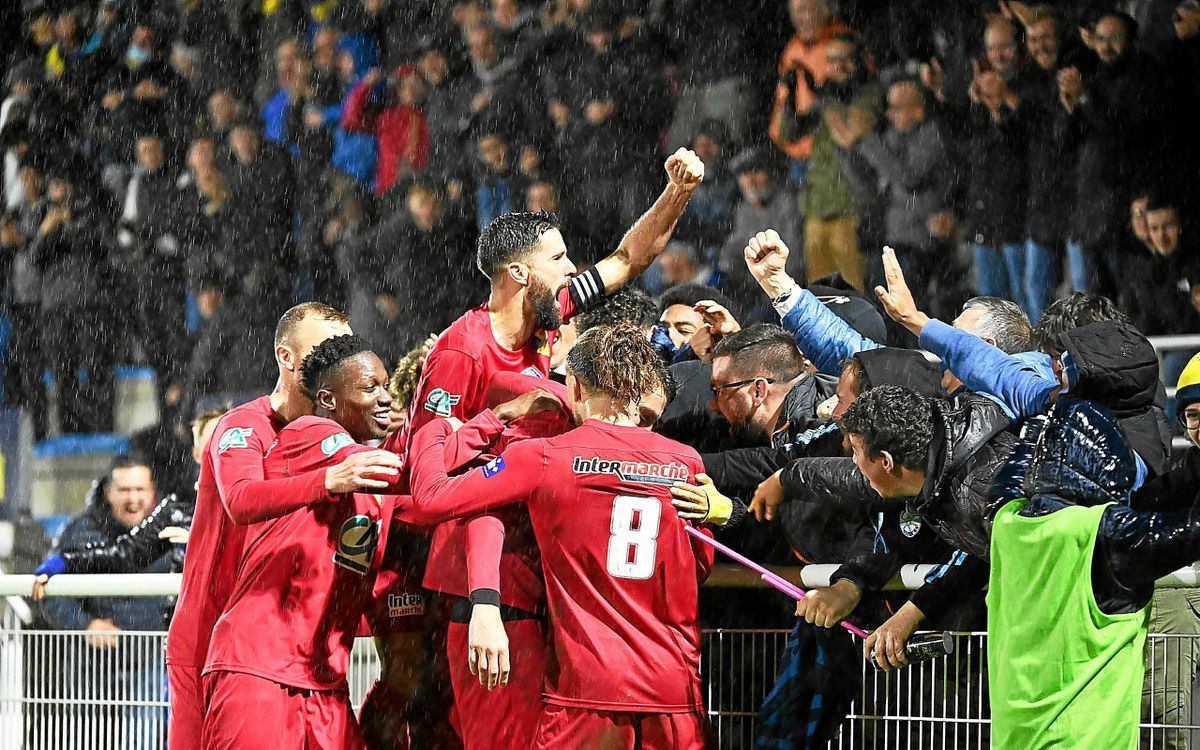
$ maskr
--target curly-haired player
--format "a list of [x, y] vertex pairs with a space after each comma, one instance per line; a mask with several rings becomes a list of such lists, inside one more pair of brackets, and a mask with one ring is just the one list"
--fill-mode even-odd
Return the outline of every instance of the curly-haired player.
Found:
[[[371, 598], [382, 546], [386, 544], [396, 498], [391, 495], [347, 494], [248, 526], [232, 596], [214, 629], [204, 674], [209, 706], [204, 721], [204, 748], [288, 747], [361, 748], [363, 741], [350, 709], [346, 673], [353, 641]], [[282, 429], [263, 462], [267, 478], [287, 477], [338, 463], [347, 456], [371, 450], [361, 443], [385, 437], [391, 400], [387, 390], [387, 369], [365, 341], [351, 334], [330, 338], [315, 348], [301, 365], [301, 384], [316, 405], [317, 415], [301, 417]], [[487, 422], [477, 441], [451, 445], [451, 467], [471, 459], [504, 427], [491, 413], [460, 433], [469, 437], [477, 425]], [[398, 483], [382, 489], [395, 493]]]
[[[555, 667], [545, 675], [544, 704], [533, 745], [538, 748], [698, 748], [703, 746], [703, 709], [699, 672], [698, 586], [712, 565], [711, 550], [694, 547], [672, 505], [670, 489], [678, 481], [690, 481], [704, 469], [696, 451], [643, 428], [642, 402], [663, 389], [662, 364], [644, 334], [631, 324], [593, 328], [578, 339], [567, 358], [567, 387], [576, 429], [559, 436], [515, 443], [490, 463], [458, 477], [448, 478], [441, 455], [452, 432], [449, 422], [435, 421], [416, 436], [411, 461], [414, 507], [402, 516], [422, 523], [478, 513], [514, 502], [526, 502], [541, 554]], [[498, 675], [501, 684], [507, 681], [509, 665], [501, 658], [499, 665], [476, 660], [471, 669]]]

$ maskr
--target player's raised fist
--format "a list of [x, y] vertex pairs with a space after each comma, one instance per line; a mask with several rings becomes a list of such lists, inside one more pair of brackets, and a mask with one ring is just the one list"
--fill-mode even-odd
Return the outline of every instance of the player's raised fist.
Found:
[[692, 150], [680, 148], [668, 158], [665, 164], [665, 168], [671, 183], [676, 186], [689, 190], [694, 190], [704, 179], [704, 164]]

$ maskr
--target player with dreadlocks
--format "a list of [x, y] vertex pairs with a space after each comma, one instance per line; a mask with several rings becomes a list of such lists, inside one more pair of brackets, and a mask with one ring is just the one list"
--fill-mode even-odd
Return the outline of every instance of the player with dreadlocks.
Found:
[[[410, 459], [413, 507], [401, 516], [423, 523], [485, 512], [517, 501], [526, 503], [541, 553], [555, 669], [547, 670], [535, 748], [701, 748], [704, 723], [699, 671], [698, 585], [712, 566], [711, 550], [693, 545], [671, 503], [670, 487], [676, 482], [692, 480], [704, 469], [696, 451], [643, 428], [642, 402], [663, 388], [662, 364], [644, 334], [631, 324], [597, 327], [580, 336], [567, 358], [567, 389], [575, 429], [557, 437], [517, 442], [488, 464], [457, 477], [448, 477], [442, 455], [453, 430], [447, 421], [435, 421], [416, 435]], [[508, 663], [475, 662], [472, 669], [497, 675], [501, 684], [507, 681]]]
[[[380, 557], [375, 551], [386, 543], [396, 496], [346, 493], [325, 504], [314, 505], [248, 526], [233, 593], [214, 629], [204, 672], [209, 700], [202, 740], [204, 748], [289, 747], [362, 748], [362, 738], [350, 708], [346, 672], [355, 634], [369, 604]], [[263, 463], [267, 478], [292, 476], [339, 463], [349, 455], [372, 450], [362, 443], [384, 438], [389, 422], [388, 371], [363, 338], [342, 334], [319, 344], [301, 364], [301, 384], [316, 406], [316, 415], [298, 418], [281, 431]], [[472, 459], [504, 426], [491, 412], [463, 429], [464, 438], [447, 447]], [[455, 453], [447, 459], [452, 467], [461, 464]], [[384, 491], [394, 493], [400, 486], [392, 483]], [[477, 427], [479, 438], [467, 444]]]

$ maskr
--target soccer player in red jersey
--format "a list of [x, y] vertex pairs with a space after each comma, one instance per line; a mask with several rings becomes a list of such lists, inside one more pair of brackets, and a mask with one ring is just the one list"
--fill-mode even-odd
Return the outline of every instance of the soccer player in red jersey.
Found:
[[278, 516], [311, 503], [329, 502], [340, 493], [386, 486], [387, 482], [376, 477], [397, 473], [402, 462], [393, 454], [382, 451], [358, 454], [336, 466], [281, 479], [265, 479], [263, 458], [279, 430], [292, 420], [312, 412], [312, 403], [299, 386], [299, 364], [315, 345], [328, 338], [350, 332], [345, 314], [320, 303], [305, 303], [289, 309], [280, 319], [275, 335], [275, 353], [280, 378], [272, 394], [234, 408], [222, 417], [202, 456], [196, 506], [177, 607], [168, 634], [166, 659], [170, 692], [170, 750], [189, 750], [198, 747], [205, 707], [200, 675], [206, 661], [211, 633], [232, 592], [247, 523]]
[[[435, 422], [416, 435], [410, 461], [413, 504], [399, 515], [415, 522], [433, 522], [451, 515], [477, 514], [513, 502], [526, 502], [540, 550], [548, 604], [552, 664], [545, 677], [543, 708], [534, 748], [702, 748], [705, 740], [699, 664], [698, 585], [712, 567], [711, 549], [693, 542], [672, 505], [670, 487], [704, 472], [699, 455], [693, 449], [641, 428], [640, 400], [662, 388], [661, 362], [643, 334], [631, 325], [595, 328], [581, 336], [567, 356], [567, 384], [576, 428], [560, 437], [519, 441], [487, 465], [455, 478], [448, 477], [441, 454], [453, 428], [449, 422]], [[495, 665], [480, 664], [477, 668], [493, 672]]]
[[[477, 244], [477, 266], [491, 281], [489, 301], [463, 315], [440, 336], [425, 365], [406, 426], [408, 440], [433, 419], [453, 417], [466, 421], [487, 407], [487, 390], [496, 372], [513, 372], [545, 377], [549, 374], [551, 351], [562, 323], [640, 275], [663, 249], [694, 190], [703, 181], [704, 165], [694, 153], [681, 148], [664, 163], [669, 183], [651, 208], [628, 230], [616, 251], [577, 277], [554, 217], [543, 213], [515, 213], [500, 216], [483, 230]], [[525, 750], [529, 738], [516, 731], [510, 740], [497, 745], [495, 727], [502, 723], [532, 726], [538, 705], [517, 705], [523, 698], [516, 690], [494, 694], [486, 711], [456, 704], [457, 725], [467, 750]], [[492, 522], [473, 524], [464, 521], [443, 525], [433, 533], [425, 587], [444, 592], [436, 573], [470, 558], [469, 544], [494, 544], [504, 528]], [[471, 623], [497, 631], [502, 621], [525, 622], [537, 617], [518, 602], [502, 602], [500, 592], [482, 588], [467, 601], [450, 601], [451, 619], [463, 619], [454, 613], [469, 610]], [[509, 639], [512, 653], [534, 653], [544, 647], [528, 623], [510, 628]], [[449, 653], [450, 667], [461, 671], [454, 681], [470, 680], [462, 653]]]
[[[267, 746], [358, 750], [364, 743], [350, 708], [346, 673], [355, 634], [372, 600], [371, 595], [388, 536], [400, 480], [383, 488], [392, 495], [345, 493], [330, 502], [311, 505], [248, 526], [233, 592], [213, 632], [204, 674], [208, 711], [205, 717], [202, 745], [209, 750]], [[302, 363], [302, 383], [316, 405], [317, 415], [300, 417], [282, 429], [264, 459], [267, 478], [283, 478], [333, 466], [352, 455], [373, 452], [362, 442], [384, 438], [390, 419], [386, 369], [364, 340], [351, 334], [324, 340]], [[458, 432], [468, 436], [447, 444], [443, 459], [448, 469], [473, 459], [503, 428], [503, 419], [513, 419], [519, 406], [538, 407], [536, 393], [477, 417]]]

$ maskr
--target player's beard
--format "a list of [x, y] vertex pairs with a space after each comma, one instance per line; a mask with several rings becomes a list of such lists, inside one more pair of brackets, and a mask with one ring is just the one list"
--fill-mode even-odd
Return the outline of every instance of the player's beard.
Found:
[[535, 276], [531, 276], [527, 288], [527, 295], [533, 308], [536, 326], [542, 330], [557, 330], [562, 326], [563, 322], [561, 313], [557, 305], [557, 294]]

